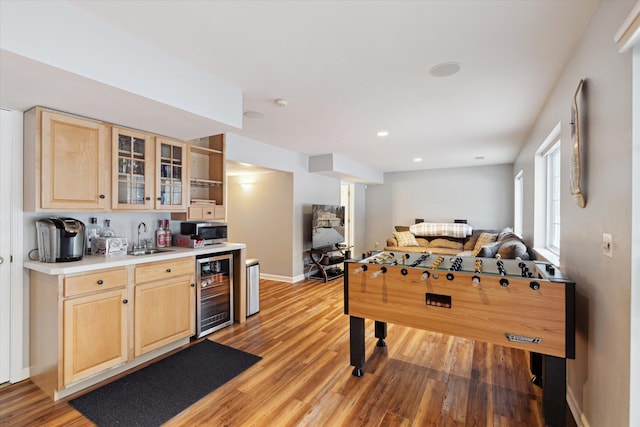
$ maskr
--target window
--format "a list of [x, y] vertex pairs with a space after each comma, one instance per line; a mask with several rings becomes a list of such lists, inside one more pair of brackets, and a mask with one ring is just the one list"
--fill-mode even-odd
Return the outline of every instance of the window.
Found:
[[561, 124], [559, 122], [536, 151], [534, 165], [535, 169], [534, 174], [534, 246], [539, 255], [555, 264], [559, 264], [561, 219], [560, 213], [561, 169], [561, 145], [560, 138]]
[[521, 237], [522, 237], [523, 233], [524, 199], [523, 172], [521, 169], [516, 175], [514, 181], [514, 233]]
[[544, 154], [546, 166], [546, 208], [547, 212], [546, 217], [546, 243], [545, 248], [559, 256], [560, 248], [560, 155], [560, 141], [558, 141]]

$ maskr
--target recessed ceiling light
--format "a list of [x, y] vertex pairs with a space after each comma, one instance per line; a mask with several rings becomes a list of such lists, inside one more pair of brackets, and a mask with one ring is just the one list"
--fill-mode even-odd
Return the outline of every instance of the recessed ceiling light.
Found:
[[287, 100], [282, 98], [277, 98], [279, 99], [275, 99], [274, 102], [275, 104], [281, 107], [285, 107], [288, 105], [288, 101]]
[[389, 135], [389, 132], [385, 130], [381, 131], [379, 131], [377, 132], [377, 136], [381, 137], [385, 137]]
[[246, 111], [243, 113], [245, 117], [255, 119], [260, 119], [264, 117], [264, 114], [261, 112], [256, 111], [252, 111], [248, 110], [250, 111]]
[[423, 159], [419, 157], [417, 157], [412, 160], [415, 162], [421, 162]]
[[436, 65], [429, 70], [429, 74], [434, 77], [447, 77], [453, 75], [457, 73], [461, 70], [461, 63], [455, 62], [445, 62], [440, 64]]

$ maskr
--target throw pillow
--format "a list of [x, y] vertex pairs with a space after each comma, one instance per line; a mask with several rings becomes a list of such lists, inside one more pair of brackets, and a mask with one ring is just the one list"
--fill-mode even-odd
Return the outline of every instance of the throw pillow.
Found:
[[509, 238], [514, 237], [518, 238], [516, 237], [518, 236], [513, 233], [513, 229], [510, 227], [506, 227], [498, 234], [497, 241], [503, 241], [508, 239]]
[[414, 235], [408, 231], [404, 231], [400, 232], [392, 232], [397, 241], [399, 247], [419, 246]]
[[476, 241], [474, 248], [472, 252], [471, 256], [476, 257], [482, 248], [484, 246], [488, 244], [496, 241], [497, 234], [489, 233], [481, 233]]
[[477, 256], [479, 257], [488, 258], [494, 258], [498, 252], [503, 242], [499, 242], [497, 241], [483, 246], [479, 252]]
[[498, 251], [501, 258], [512, 259], [519, 258], [523, 260], [528, 260], [529, 256], [528, 251], [526, 246], [523, 242], [518, 239], [511, 239], [503, 242], [502, 243]]

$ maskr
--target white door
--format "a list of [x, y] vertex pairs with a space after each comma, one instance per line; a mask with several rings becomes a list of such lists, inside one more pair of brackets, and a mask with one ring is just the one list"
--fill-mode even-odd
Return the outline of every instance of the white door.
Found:
[[0, 384], [8, 382], [10, 377], [10, 321], [11, 317], [10, 268], [10, 247], [11, 240], [10, 217], [10, 190], [11, 186], [12, 130], [11, 111], [0, 109], [0, 161], [0, 289]]

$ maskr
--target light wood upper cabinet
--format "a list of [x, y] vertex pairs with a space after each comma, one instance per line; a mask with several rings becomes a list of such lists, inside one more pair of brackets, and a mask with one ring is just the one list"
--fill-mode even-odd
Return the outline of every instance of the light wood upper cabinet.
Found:
[[112, 127], [112, 208], [120, 210], [149, 210], [153, 209], [155, 157], [154, 137], [150, 134], [117, 127]]
[[35, 107], [24, 114], [24, 211], [85, 212], [101, 212], [114, 210], [169, 211], [182, 213], [185, 217], [189, 201], [189, 155], [187, 143], [86, 118], [50, 110], [40, 107]]
[[160, 137], [156, 137], [156, 157], [155, 164], [156, 172], [155, 191], [156, 195], [155, 208], [159, 210], [167, 210], [172, 211], [181, 210], [185, 210], [187, 206], [188, 189], [187, 174], [187, 144], [184, 142]]
[[224, 134], [220, 134], [189, 141], [189, 200], [187, 213], [172, 213], [172, 220], [226, 220], [226, 213], [225, 205], [226, 199], [226, 192], [225, 179], [226, 173], [225, 138]]
[[24, 154], [25, 158], [24, 177], [24, 207], [26, 211], [102, 211], [109, 208], [109, 158], [110, 154], [108, 125], [101, 122], [44, 109], [37, 107], [25, 113], [24, 128]]

